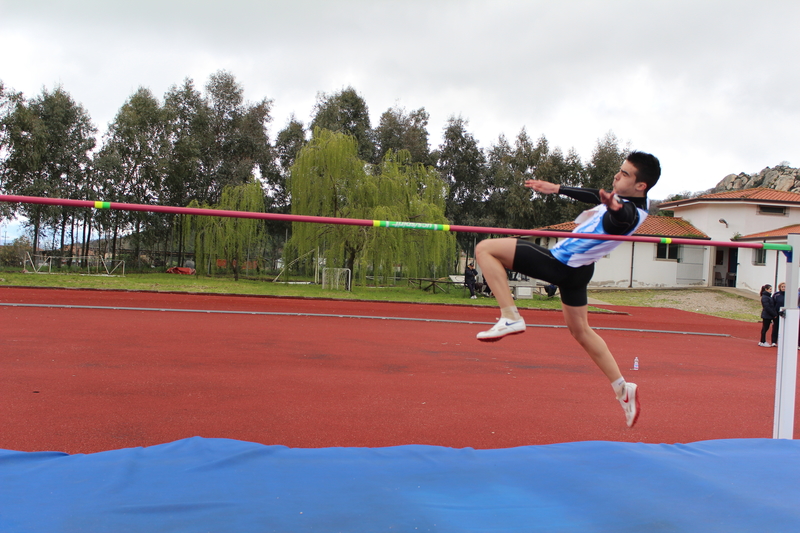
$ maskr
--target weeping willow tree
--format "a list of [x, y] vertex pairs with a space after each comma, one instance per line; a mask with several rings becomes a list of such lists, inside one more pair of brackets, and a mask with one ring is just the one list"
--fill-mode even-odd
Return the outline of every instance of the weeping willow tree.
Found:
[[[444, 213], [447, 190], [446, 185], [432, 168], [413, 163], [407, 151], [389, 152], [378, 167], [370, 167], [358, 157], [358, 146], [354, 137], [317, 128], [311, 141], [299, 154], [291, 170], [292, 214], [348, 218], [446, 224]], [[446, 273], [456, 254], [455, 237], [447, 232], [420, 230], [378, 228], [358, 226], [293, 223], [292, 236], [287, 246], [287, 260], [318, 248], [326, 266], [348, 268], [363, 284], [370, 270], [376, 278], [392, 276], [400, 264], [409, 276], [415, 277]]]
[[[216, 267], [217, 260], [224, 259], [225, 267], [233, 272], [235, 280], [238, 281], [242, 263], [248, 259], [248, 252], [259, 244], [264, 222], [252, 219], [205, 216], [188, 216], [184, 226], [188, 243], [193, 237], [197, 274], [210, 275]], [[224, 210], [264, 212], [264, 195], [260, 185], [254, 180], [244, 185], [224, 187], [219, 204], [210, 208]], [[210, 207], [193, 201], [189, 207]]]

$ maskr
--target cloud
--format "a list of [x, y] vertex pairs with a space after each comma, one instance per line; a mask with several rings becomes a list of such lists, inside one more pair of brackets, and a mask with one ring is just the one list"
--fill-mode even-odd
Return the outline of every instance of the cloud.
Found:
[[431, 140], [436, 146], [449, 116], [462, 116], [485, 149], [502, 134], [512, 140], [523, 127], [534, 139], [542, 135], [564, 151], [573, 148], [587, 161], [598, 139], [611, 130], [624, 143], [658, 154], [664, 164], [665, 178], [654, 193], [661, 195], [710, 188], [729, 173], [754, 172], [786, 160], [800, 166], [797, 126], [800, 121], [799, 71], [796, 59], [796, 25], [800, 15], [799, 3], [771, 0], [756, 3], [737, 0], [609, 1], [413, 0], [362, 0], [273, 2], [153, 0], [135, 2], [28, 0], [21, 2], [0, 0], [0, 46], [13, 52], [3, 56], [2, 80], [28, 96], [59, 83], [90, 112], [101, 131], [138, 86], [147, 86], [158, 96], [188, 77], [202, 88], [212, 73], [224, 69], [236, 75], [249, 100], [273, 99], [273, 137], [292, 114], [307, 124], [318, 92], [330, 93], [351, 85], [366, 99], [375, 125], [381, 113], [393, 105], [429, 111]]

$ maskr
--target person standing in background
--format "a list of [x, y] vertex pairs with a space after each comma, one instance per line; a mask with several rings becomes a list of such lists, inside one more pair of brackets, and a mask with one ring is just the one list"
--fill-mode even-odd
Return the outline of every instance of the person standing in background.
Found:
[[[774, 292], [773, 297], [776, 313], [780, 314], [781, 308], [785, 307], [785, 296], [786, 284], [782, 281], [778, 286], [778, 290]], [[776, 348], [779, 332], [779, 325], [780, 317], [776, 315], [773, 321], [771, 340], [772, 346]]]
[[469, 288], [470, 294], [470, 299], [477, 299], [476, 290], [476, 280], [478, 273], [474, 267], [474, 263], [470, 262], [467, 266], [465, 270], [465, 285]]
[[[762, 320], [762, 327], [759, 346], [764, 347], [772, 347], [771, 343], [766, 342], [766, 334], [774, 320], [778, 317], [778, 313], [775, 307], [775, 302], [772, 297], [772, 286], [768, 284], [762, 287], [760, 292], [762, 308], [761, 316]], [[775, 333], [775, 329], [773, 325], [773, 333]]]

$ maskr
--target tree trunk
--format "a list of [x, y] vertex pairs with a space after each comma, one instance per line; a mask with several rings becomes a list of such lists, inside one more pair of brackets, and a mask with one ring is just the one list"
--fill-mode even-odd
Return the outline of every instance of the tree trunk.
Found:
[[178, 266], [184, 266], [184, 239], [183, 234], [184, 214], [179, 215], [177, 220], [178, 226], [178, 231], [177, 235], [178, 241]]
[[140, 236], [141, 222], [137, 216], [135, 228], [135, 232], [134, 241], [135, 245], [134, 252], [135, 261], [136, 261], [137, 268], [141, 273], [140, 248]]
[[39, 247], [39, 237], [40, 221], [38, 215], [34, 221], [34, 234], [33, 247], [33, 251], [34, 257], [38, 251]]
[[348, 283], [347, 290], [350, 291], [352, 290], [352, 284], [354, 269], [354, 264], [356, 256], [356, 251], [351, 249], [347, 250], [346, 264], [346, 268], [350, 270], [350, 275], [348, 278]]
[[[64, 250], [65, 246], [66, 222], [66, 216], [63, 216], [61, 222], [61, 228], [59, 252], [59, 257], [63, 257]], [[69, 259], [68, 262], [72, 262]]]
[[112, 260], [116, 260], [116, 248], [118, 232], [118, 225], [115, 224], [114, 226], [112, 238]]

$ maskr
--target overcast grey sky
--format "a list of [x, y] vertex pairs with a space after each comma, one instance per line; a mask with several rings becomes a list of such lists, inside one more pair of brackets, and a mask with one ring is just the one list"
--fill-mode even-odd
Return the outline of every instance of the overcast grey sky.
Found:
[[677, 192], [706, 190], [731, 173], [754, 173], [785, 161], [800, 167], [800, 3], [796, 0], [664, 0], [545, 0], [329, 0], [246, 1], [164, 0], [116, 1], [112, 0], [0, 0], [0, 81], [31, 98], [60, 85], [87, 110], [101, 132], [139, 86], [148, 87], [158, 97], [189, 76], [202, 88], [212, 73], [227, 69], [243, 86], [247, 100], [273, 99], [272, 140], [293, 113], [307, 125], [318, 92], [332, 93], [351, 85], [366, 99], [374, 127], [383, 111], [397, 104], [409, 111], [423, 106], [430, 113], [431, 148], [438, 146], [447, 118], [462, 116], [482, 148], [489, 148], [502, 133], [512, 142], [523, 127], [534, 140], [544, 134], [553, 148], [574, 149], [588, 162], [597, 141], [611, 131], [625, 145], [654, 153], [662, 160], [663, 176], [650, 198], [660, 199]]

